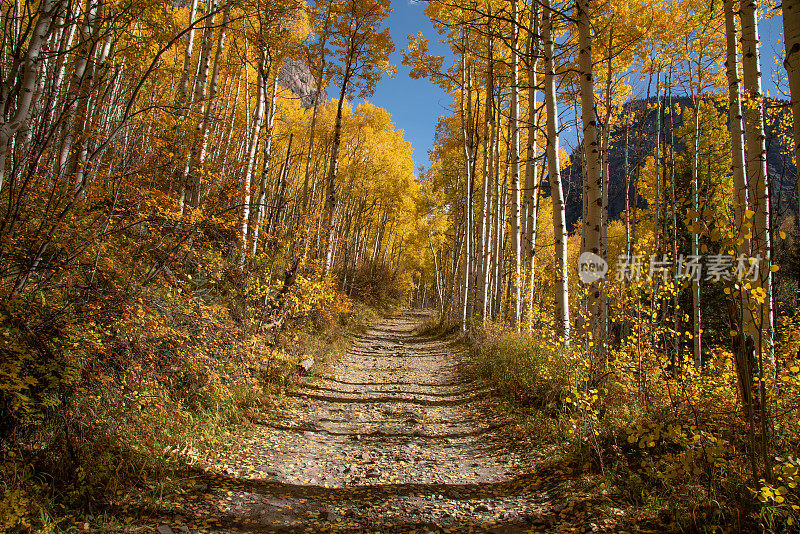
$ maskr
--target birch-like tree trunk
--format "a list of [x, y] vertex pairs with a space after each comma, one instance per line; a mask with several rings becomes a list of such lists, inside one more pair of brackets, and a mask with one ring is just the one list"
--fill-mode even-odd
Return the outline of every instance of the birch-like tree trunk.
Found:
[[314, 152], [314, 144], [320, 99], [326, 66], [326, 58], [325, 51], [329, 32], [330, 20], [330, 9], [331, 1], [326, 4], [325, 22], [321, 36], [320, 55], [320, 64], [319, 69], [316, 74], [314, 100], [310, 125], [309, 130], [309, 136], [308, 153], [306, 161], [303, 186], [302, 201], [302, 209], [301, 214], [305, 214], [309, 204], [309, 182], [311, 171], [311, 166], [312, 156]]
[[[691, 164], [691, 174], [692, 208], [696, 215], [692, 217], [691, 244], [691, 253], [694, 258], [699, 258], [700, 252], [699, 239], [700, 213], [699, 179], [700, 118], [703, 100], [698, 96], [693, 98], [694, 110]], [[693, 277], [691, 283], [692, 300], [693, 332], [692, 338], [693, 344], [693, 355], [695, 364], [699, 369], [702, 365], [702, 352], [700, 296], [700, 281], [697, 277]]]
[[240, 266], [243, 266], [248, 252], [249, 224], [251, 209], [251, 187], [253, 171], [256, 165], [257, 153], [264, 116], [264, 111], [266, 99], [266, 92], [267, 76], [269, 70], [265, 64], [266, 60], [262, 58], [259, 66], [257, 80], [257, 93], [256, 106], [253, 118], [247, 157], [247, 162], [243, 182], [241, 237], [242, 246], [241, 251]]
[[[196, 32], [194, 28], [189, 31], [186, 51], [184, 56], [184, 60], [181, 77], [178, 88], [178, 100], [177, 105], [181, 114], [185, 114], [189, 96], [189, 81], [194, 44], [194, 40]], [[195, 23], [198, 5], [198, 0], [192, 0], [189, 17], [189, 26], [192, 27]]]
[[[274, 136], [274, 129], [275, 109], [278, 81], [276, 75], [271, 85], [268, 101], [266, 108], [267, 118], [267, 136], [265, 142], [265, 146], [262, 157], [262, 164], [261, 177], [259, 185], [259, 195], [256, 214], [256, 223], [253, 229], [253, 238], [251, 246], [251, 254], [255, 255], [257, 251], [258, 241], [260, 229], [263, 224], [266, 211], [267, 193], [269, 178], [272, 166], [272, 152]], [[277, 68], [273, 72], [280, 72]]]
[[552, 19], [553, 13], [550, 7], [550, 0], [543, 0], [542, 29], [545, 64], [545, 78], [544, 83], [545, 95], [547, 144], [546, 149], [548, 176], [553, 202], [553, 219], [555, 242], [555, 288], [556, 310], [555, 323], [559, 334], [563, 339], [564, 345], [568, 347], [570, 340], [570, 325], [567, 260], [567, 234], [564, 197], [559, 162], [559, 135], [554, 66], [554, 44], [552, 32]]
[[[207, 132], [213, 105], [213, 99], [216, 92], [216, 86], [212, 91], [211, 97], [206, 101], [209, 95], [208, 80], [211, 62], [212, 38], [214, 23], [214, 16], [208, 16], [204, 27], [197, 73], [192, 100], [188, 106], [200, 104], [200, 117], [197, 121], [195, 135], [191, 142], [191, 146], [181, 183], [181, 207], [182, 213], [188, 195], [188, 206], [193, 207], [198, 207], [200, 202], [201, 173], [201, 152], [204, 160], [207, 138]], [[229, 8], [226, 8], [224, 19], [218, 38], [218, 48], [212, 80], [212, 85], [216, 85], [218, 77], [220, 55], [224, 52], [225, 30]], [[207, 4], [209, 14], [215, 10], [216, 0], [209, 0]]]
[[511, 2], [512, 16], [511, 63], [511, 94], [509, 126], [511, 141], [511, 175], [510, 179], [511, 199], [511, 219], [513, 275], [509, 283], [513, 284], [514, 314], [512, 320], [518, 332], [521, 326], [522, 286], [522, 279], [521, 266], [522, 262], [521, 245], [521, 224], [520, 209], [521, 205], [520, 174], [521, 169], [520, 158], [519, 109], [519, 57], [518, 53], [519, 31], [519, 16], [516, 2]]
[[324, 277], [329, 276], [331, 270], [336, 238], [335, 228], [332, 221], [336, 204], [336, 177], [338, 173], [339, 155], [339, 149], [341, 141], [343, 105], [347, 89], [352, 72], [352, 64], [354, 51], [352, 42], [347, 57], [337, 107], [337, 111], [334, 126], [330, 163], [327, 175], [326, 186], [326, 193], [322, 228], [326, 233], [326, 251], [324, 267]]
[[[583, 229], [584, 239], [584, 250], [601, 255], [602, 183], [602, 171], [600, 163], [597, 124], [595, 108], [592, 55], [592, 41], [590, 29], [589, 0], [576, 0], [575, 11], [579, 43], [578, 62], [585, 162], [584, 170], [586, 183], [584, 201], [586, 216]], [[601, 314], [601, 297], [599, 284], [589, 291], [588, 302], [590, 329], [595, 345], [599, 346], [599, 339]]]
[[79, 177], [74, 176], [79, 167], [78, 156], [83, 142], [84, 126], [93, 80], [94, 72], [92, 61], [96, 44], [96, 38], [101, 20], [98, 16], [100, 0], [90, 0], [85, 12], [85, 21], [81, 26], [75, 61], [70, 84], [70, 97], [71, 101], [65, 112], [67, 119], [64, 130], [59, 161], [59, 169], [66, 178], [73, 178], [76, 189], [83, 184]]
[[764, 126], [764, 108], [761, 75], [759, 40], [757, 20], [757, 5], [755, 0], [742, 0], [740, 11], [742, 27], [743, 82], [746, 96], [744, 107], [747, 152], [746, 154], [747, 182], [749, 190], [748, 200], [754, 211], [751, 248], [751, 254], [760, 258], [759, 269], [759, 279], [753, 291], [762, 293], [758, 298], [763, 299], [763, 303], [755, 309], [754, 320], [749, 329], [756, 341], [760, 355], [765, 349], [771, 358], [773, 351], [773, 321], [770, 222], [769, 187]]
[[471, 145], [472, 134], [468, 125], [472, 125], [471, 108], [472, 95], [470, 66], [468, 65], [464, 53], [461, 64], [462, 87], [460, 105], [462, 132], [462, 147], [464, 152], [466, 173], [465, 183], [464, 224], [464, 245], [463, 249], [464, 260], [463, 295], [461, 306], [461, 313], [460, 322], [462, 331], [466, 329], [469, 312], [469, 303], [470, 281], [472, 265], [471, 251], [472, 239], [472, 192], [473, 181], [471, 155], [472, 157]]
[[[728, 81], [728, 105], [732, 156], [731, 169], [733, 177], [734, 191], [734, 224], [736, 228], [741, 230], [745, 221], [745, 213], [748, 208], [748, 194], [745, 170], [745, 147], [741, 90], [737, 41], [738, 31], [734, 15], [734, 0], [725, 0], [723, 4], [726, 29], [726, 73]], [[737, 252], [749, 255], [750, 251], [750, 239], [743, 239], [743, 243], [737, 246]]]
[[526, 217], [525, 234], [525, 266], [527, 270], [529, 331], [533, 330], [533, 322], [535, 279], [535, 253], [537, 237], [538, 212], [539, 204], [539, 187], [537, 161], [538, 108], [537, 96], [539, 56], [540, 52], [539, 47], [539, 3], [533, 2], [528, 45], [528, 113], [529, 113], [526, 151], [527, 157], [525, 172], [525, 213]]
[[[209, 89], [208, 102], [205, 106], [200, 129], [200, 147], [196, 167], [193, 174], [191, 203], [192, 207], [199, 207], [202, 196], [202, 180], [200, 175], [205, 161], [208, 147], [208, 131], [215, 107], [218, 90], [220, 68], [224, 56], [228, 23], [230, 19], [230, 2], [226, 2], [222, 23], [218, 37], [216, 54]], [[235, 98], [234, 103], [239, 99]]]
[[43, 59], [40, 55], [51, 30], [53, 18], [62, 7], [62, 2], [54, 0], [42, 0], [39, 5], [37, 14], [38, 19], [30, 38], [27, 49], [22, 60], [24, 67], [18, 79], [18, 96], [16, 100], [16, 108], [12, 111], [9, 107], [9, 93], [8, 89], [14, 82], [6, 83], [0, 94], [0, 191], [2, 193], [6, 171], [6, 160], [8, 155], [10, 141], [16, 133], [24, 130], [30, 117], [31, 106]]
[[485, 112], [486, 120], [484, 147], [483, 211], [482, 232], [481, 283], [481, 317], [485, 323], [489, 314], [490, 277], [491, 273], [490, 263], [492, 256], [492, 201], [494, 142], [496, 129], [495, 124], [494, 99], [494, 74], [493, 37], [490, 31], [487, 45], [488, 49], [487, 60], [487, 79]]

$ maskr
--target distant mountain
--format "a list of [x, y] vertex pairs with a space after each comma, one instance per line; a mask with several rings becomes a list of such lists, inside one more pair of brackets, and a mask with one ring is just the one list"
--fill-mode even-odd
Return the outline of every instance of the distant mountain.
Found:
[[[796, 170], [789, 157], [784, 155], [788, 147], [780, 145], [784, 142], [774, 137], [773, 133], [777, 117], [766, 127], [768, 155], [768, 172], [771, 186], [772, 212], [781, 219], [786, 213], [797, 211]], [[643, 165], [647, 158], [655, 155], [657, 116], [655, 106], [648, 110], [644, 99], [639, 99], [625, 104], [623, 111], [634, 116], [627, 138], [628, 148], [628, 177], [633, 182], [638, 161]], [[625, 209], [625, 161], [626, 139], [624, 128], [612, 132], [612, 146], [609, 159], [609, 216], [611, 220], [618, 219]], [[573, 227], [582, 214], [582, 163], [579, 148], [570, 155], [571, 163], [561, 171], [567, 200], [566, 214], [568, 226]], [[768, 100], [767, 106], [782, 108], [781, 113], [791, 113], [788, 102], [777, 100]], [[683, 109], [692, 107], [689, 97], [672, 98], [672, 103]], [[682, 124], [682, 114], [675, 114], [673, 118], [673, 128], [680, 128]], [[648, 203], [640, 197], [638, 206], [643, 207]], [[727, 107], [720, 107], [718, 112], [727, 114]], [[652, 98], [646, 103], [655, 104], [657, 99]], [[638, 144], [641, 130], [641, 152]], [[633, 197], [633, 183], [629, 194]], [[682, 145], [677, 148], [679, 152], [684, 149]], [[633, 198], [628, 201], [633, 206]]]

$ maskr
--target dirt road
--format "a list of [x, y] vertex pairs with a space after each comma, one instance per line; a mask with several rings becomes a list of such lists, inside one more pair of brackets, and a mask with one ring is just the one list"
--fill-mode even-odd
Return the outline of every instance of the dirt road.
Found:
[[459, 372], [459, 348], [450, 341], [415, 335], [414, 330], [425, 316], [408, 312], [386, 320], [356, 340], [350, 352], [324, 377], [304, 380], [306, 384], [290, 396], [275, 415], [238, 440], [232, 451], [213, 468], [222, 475], [200, 479], [186, 517], [179, 515], [169, 526], [173, 532], [207, 531], [216, 532], [535, 532], [556, 530], [591, 531], [599, 528], [588, 521], [576, 523], [573, 508], [568, 509], [569, 521], [561, 521], [567, 504], [548, 490], [553, 481], [529, 466], [504, 429], [509, 422], [492, 409], [491, 393]]

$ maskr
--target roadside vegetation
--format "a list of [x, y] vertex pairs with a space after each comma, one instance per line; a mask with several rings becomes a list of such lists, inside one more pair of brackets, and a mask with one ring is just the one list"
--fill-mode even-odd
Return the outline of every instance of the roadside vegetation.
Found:
[[[226, 447], [232, 431], [241, 429], [255, 419], [268, 418], [273, 404], [299, 381], [301, 359], [312, 359], [315, 374], [346, 351], [352, 337], [398, 304], [398, 287], [389, 280], [382, 281], [385, 293], [367, 304], [342, 292], [337, 281], [298, 273], [290, 288], [284, 291], [286, 276], [275, 276], [271, 286], [265, 273], [262, 292], [248, 292], [244, 286], [258, 277], [255, 268], [246, 279], [235, 265], [218, 258], [220, 271], [211, 274], [197, 265], [173, 266], [170, 277], [162, 277], [137, 290], [107, 290], [90, 305], [82, 298], [79, 308], [51, 294], [33, 303], [17, 299], [4, 304], [3, 416], [4, 436], [0, 451], [0, 479], [4, 480], [0, 502], [0, 532], [63, 532], [109, 528], [128, 517], [126, 503], [155, 503], [162, 495], [181, 490], [187, 468]], [[107, 289], [123, 281], [106, 279]], [[285, 274], [277, 264], [264, 266]]]
[[[797, 449], [800, 444], [800, 370], [790, 354], [783, 354], [794, 363], [770, 373], [767, 383], [774, 395], [769, 398], [771, 479], [753, 478], [753, 467], [761, 450], [755, 450], [739, 403], [736, 377], [729, 350], [715, 349], [701, 372], [683, 372], [677, 377], [663, 366], [655, 353], [643, 362], [647, 371], [639, 379], [629, 371], [639, 365], [628, 350], [614, 350], [600, 370], [591, 370], [585, 352], [577, 348], [565, 350], [532, 336], [490, 324], [474, 336], [468, 367], [470, 373], [492, 384], [505, 411], [515, 415], [517, 433], [531, 448], [548, 451], [545, 463], [573, 472], [584, 490], [607, 497], [607, 506], [624, 512], [627, 522], [640, 528], [653, 527], [665, 532], [716, 531], [732, 528], [748, 531], [787, 532], [795, 530], [799, 517]], [[786, 333], [796, 344], [799, 332]]]

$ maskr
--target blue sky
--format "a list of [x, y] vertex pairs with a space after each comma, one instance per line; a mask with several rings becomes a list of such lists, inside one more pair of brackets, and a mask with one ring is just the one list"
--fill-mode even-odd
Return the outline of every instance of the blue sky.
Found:
[[439, 42], [439, 35], [423, 12], [428, 2], [411, 2], [407, 0], [392, 0], [393, 11], [386, 23], [391, 32], [396, 49], [390, 58], [397, 70], [394, 79], [384, 78], [377, 87], [374, 96], [369, 99], [374, 104], [388, 110], [392, 115], [396, 128], [404, 130], [405, 139], [412, 143], [416, 166], [428, 164], [428, 150], [432, 147], [436, 123], [439, 116], [447, 114], [452, 98], [426, 79], [413, 80], [409, 75], [409, 68], [401, 64], [401, 50], [407, 47], [407, 35], [421, 31], [431, 42], [432, 52], [441, 55], [447, 53], [449, 48]]
[[[394, 78], [384, 78], [378, 85], [371, 102], [389, 111], [397, 128], [404, 130], [406, 140], [412, 142], [415, 164], [428, 166], [428, 151], [432, 148], [436, 124], [438, 117], [449, 112], [448, 107], [453, 98], [425, 79], [415, 80], [409, 77], [409, 68], [401, 64], [401, 50], [407, 46], [407, 35], [421, 31], [430, 41], [432, 52], [441, 55], [449, 55], [449, 47], [439, 42], [440, 37], [424, 13], [427, 2], [410, 0], [392, 0], [393, 11], [388, 19], [387, 26], [391, 32], [396, 48], [390, 59], [398, 70]], [[783, 97], [774, 82], [773, 73], [784, 68], [780, 62], [776, 64], [775, 58], [783, 59], [782, 24], [780, 15], [760, 23], [762, 46], [762, 65], [764, 90], [772, 97]], [[564, 139], [565, 145], [571, 145], [568, 139]], [[450, 65], [447, 59], [444, 66]], [[328, 89], [331, 95], [336, 93]], [[568, 120], [565, 115], [562, 120]]]

